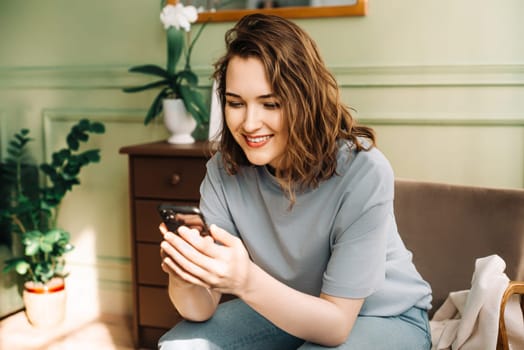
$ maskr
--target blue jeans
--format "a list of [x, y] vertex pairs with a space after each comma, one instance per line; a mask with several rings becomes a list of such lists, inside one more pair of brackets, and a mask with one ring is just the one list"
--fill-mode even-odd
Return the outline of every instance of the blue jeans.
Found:
[[383, 317], [359, 316], [346, 342], [338, 347], [326, 347], [307, 342], [291, 335], [278, 328], [239, 299], [220, 304], [214, 316], [208, 321], [200, 323], [183, 321], [162, 336], [159, 342], [159, 349], [164, 350], [280, 350], [312, 350], [329, 349], [352, 350], [428, 350], [432, 347], [427, 312], [414, 307], [399, 316]]

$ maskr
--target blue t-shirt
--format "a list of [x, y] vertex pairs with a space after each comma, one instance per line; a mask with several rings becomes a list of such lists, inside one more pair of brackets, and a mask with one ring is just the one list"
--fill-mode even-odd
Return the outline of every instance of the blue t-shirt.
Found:
[[412, 253], [405, 248], [398, 232], [393, 209], [394, 187], [394, 174], [388, 161], [376, 147], [366, 151], [356, 152], [349, 142], [340, 141], [336, 175], [320, 183], [319, 187], [296, 193], [296, 202], [291, 210], [289, 200], [281, 189], [275, 177], [263, 166], [244, 166], [236, 175], [230, 175], [225, 171], [220, 153], [215, 154], [207, 163], [207, 174], [201, 186], [201, 209], [209, 224], [215, 224], [241, 239], [254, 262], [272, 276], [296, 290], [316, 296], [323, 293], [338, 297], [353, 298], [366, 298], [360, 315], [388, 316], [400, 314], [414, 306], [424, 309], [431, 308], [431, 290], [429, 284], [422, 279], [412, 262]]

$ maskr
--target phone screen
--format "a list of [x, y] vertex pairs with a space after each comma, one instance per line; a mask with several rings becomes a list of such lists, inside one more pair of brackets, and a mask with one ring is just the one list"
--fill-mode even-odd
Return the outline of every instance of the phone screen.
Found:
[[162, 204], [158, 207], [158, 211], [163, 221], [170, 232], [177, 233], [178, 226], [186, 226], [192, 229], [197, 229], [202, 236], [209, 235], [209, 231], [203, 215], [197, 207], [191, 206], [180, 206], [168, 204]]

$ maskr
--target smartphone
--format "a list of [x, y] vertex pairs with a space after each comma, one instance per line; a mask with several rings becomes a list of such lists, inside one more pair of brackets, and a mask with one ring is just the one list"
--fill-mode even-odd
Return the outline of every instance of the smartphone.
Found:
[[158, 206], [158, 211], [169, 232], [177, 233], [178, 226], [186, 226], [192, 229], [197, 229], [203, 237], [210, 234], [208, 226], [201, 211], [196, 206], [180, 206], [167, 203], [163, 203]]

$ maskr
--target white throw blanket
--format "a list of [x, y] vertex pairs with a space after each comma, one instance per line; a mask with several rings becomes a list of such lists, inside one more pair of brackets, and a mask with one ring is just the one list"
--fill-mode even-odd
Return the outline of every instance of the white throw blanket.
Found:
[[[433, 345], [432, 350], [475, 350], [496, 349], [499, 316], [502, 297], [510, 280], [504, 272], [506, 265], [502, 258], [497, 255], [492, 255], [477, 259], [475, 263], [475, 269], [470, 290], [451, 292], [445, 302], [435, 313], [430, 323], [431, 327]], [[524, 324], [520, 307], [518, 296], [514, 295], [508, 302], [505, 311], [505, 319], [507, 332], [510, 339], [510, 349], [515, 350], [524, 349]]]

